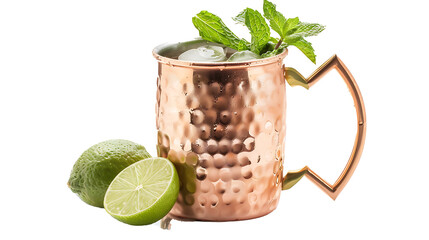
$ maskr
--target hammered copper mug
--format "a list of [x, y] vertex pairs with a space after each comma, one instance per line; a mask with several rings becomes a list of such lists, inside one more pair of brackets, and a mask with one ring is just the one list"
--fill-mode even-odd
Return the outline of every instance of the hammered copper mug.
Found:
[[[326, 62], [307, 79], [303, 78], [295, 69], [285, 68], [282, 62], [287, 54], [287, 50], [277, 56], [244, 62], [225, 62], [217, 63], [181, 61], [174, 58], [186, 48], [195, 48], [207, 43], [203, 41], [193, 41], [186, 44], [164, 44], [154, 49], [153, 53], [158, 62], [156, 121], [158, 132], [158, 156], [166, 157], [174, 163], [178, 172], [181, 186], [177, 202], [169, 213], [170, 217], [177, 219], [212, 221], [224, 221], [250, 219], [265, 215], [276, 209], [282, 189], [288, 189], [304, 175], [334, 199], [346, 185], [357, 165], [363, 149], [366, 127], [364, 104], [358, 87], [352, 76], [340, 59], [335, 55]], [[285, 80], [304, 83], [309, 87], [316, 83], [325, 73], [334, 68], [338, 71], [347, 85], [353, 97], [357, 115], [357, 133], [355, 143], [349, 161], [337, 181], [332, 186], [307, 167], [283, 176], [283, 161], [285, 142], [286, 93]]]

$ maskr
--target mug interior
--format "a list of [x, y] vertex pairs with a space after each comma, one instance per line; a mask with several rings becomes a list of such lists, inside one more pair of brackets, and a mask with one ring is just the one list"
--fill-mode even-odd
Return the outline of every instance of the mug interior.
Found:
[[283, 59], [287, 54], [288, 50], [286, 49], [281, 53], [271, 57], [238, 62], [198, 62], [178, 60], [178, 56], [182, 53], [190, 49], [197, 48], [208, 44], [213, 45], [224, 47], [226, 51], [226, 55], [228, 56], [237, 51], [235, 50], [220, 44], [215, 43], [200, 39], [189, 41], [184, 42], [166, 43], [162, 44], [154, 48], [153, 53], [154, 57], [160, 62], [172, 65], [185, 66], [191, 66], [196, 67], [200, 66], [207, 67], [227, 67], [246, 66], [263, 65], [278, 61]]

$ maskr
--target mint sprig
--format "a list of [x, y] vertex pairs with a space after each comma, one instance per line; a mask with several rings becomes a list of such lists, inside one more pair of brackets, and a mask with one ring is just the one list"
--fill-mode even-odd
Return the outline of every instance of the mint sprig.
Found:
[[[276, 10], [276, 5], [267, 0], [264, 0], [263, 7], [263, 16], [256, 10], [249, 8], [245, 9], [232, 19], [237, 23], [245, 26], [249, 29], [251, 36], [251, 41], [249, 42], [243, 38], [237, 37], [223, 22], [218, 16], [206, 11], [202, 11], [195, 16], [192, 20], [195, 26], [199, 31], [200, 36], [205, 40], [223, 44], [238, 51], [249, 50], [263, 57], [273, 56], [280, 53], [289, 46], [295, 46], [314, 63], [316, 63], [316, 57], [312, 44], [305, 39], [305, 37], [316, 36], [324, 30], [325, 26], [315, 23], [311, 23], [301, 22], [298, 17], [292, 18], [287, 18], [281, 13]], [[275, 38], [270, 35], [270, 28], [278, 34], [280, 38]], [[269, 26], [265, 20], [266, 18], [269, 22]]]
[[298, 48], [302, 52], [314, 63], [316, 63], [316, 56], [314, 50], [312, 46], [309, 42], [304, 39], [304, 37], [315, 36], [324, 30], [325, 26], [315, 23], [310, 23], [300, 22], [298, 17], [286, 19], [281, 13], [276, 10], [276, 5], [272, 3], [267, 0], [264, 0], [264, 15], [270, 22], [270, 27], [274, 30], [279, 34], [280, 38], [276, 46], [276, 48], [280, 47], [282, 42], [286, 43], [288, 45], [292, 45]]

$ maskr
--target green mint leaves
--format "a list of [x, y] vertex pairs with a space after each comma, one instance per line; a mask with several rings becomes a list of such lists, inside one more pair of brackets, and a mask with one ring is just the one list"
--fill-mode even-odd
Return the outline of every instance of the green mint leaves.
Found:
[[199, 30], [200, 36], [204, 39], [208, 41], [219, 43], [231, 48], [241, 51], [250, 49], [250, 44], [245, 39], [241, 39], [236, 36], [223, 22], [219, 17], [207, 11], [202, 11], [192, 18], [194, 26]]
[[[223, 22], [218, 16], [206, 11], [202, 11], [195, 16], [192, 20], [194, 25], [199, 31], [200, 36], [205, 40], [222, 44], [226, 46], [240, 51], [249, 50], [263, 57], [270, 57], [282, 52], [286, 48], [291, 45], [296, 47], [302, 52], [314, 63], [316, 63], [316, 57], [312, 45], [304, 39], [305, 37], [316, 36], [324, 30], [325, 26], [315, 23], [310, 23], [300, 22], [299, 17], [291, 18], [287, 18], [281, 13], [276, 10], [276, 5], [267, 0], [264, 0], [263, 7], [263, 16], [256, 10], [250, 8], [246, 8], [235, 17], [233, 19], [238, 23], [245, 26], [249, 29], [251, 36], [251, 42], [236, 36]], [[278, 34], [280, 38], [271, 37], [270, 28]], [[269, 26], [265, 20], [266, 18], [269, 22]]]
[[260, 55], [262, 50], [263, 50], [270, 39], [270, 29], [264, 18], [258, 11], [248, 8], [246, 8], [233, 19], [237, 22], [246, 26], [249, 30], [251, 35], [251, 39], [250, 50], [256, 54]]
[[324, 30], [325, 26], [315, 23], [308, 23], [300, 22], [298, 17], [286, 19], [281, 13], [276, 10], [276, 5], [266, 0], [264, 0], [264, 17], [268, 19], [270, 23], [271, 28], [279, 34], [280, 38], [279, 43], [283, 42], [288, 45], [292, 45], [296, 47], [300, 50], [314, 63], [316, 63], [316, 56], [313, 48], [311, 44], [304, 39], [304, 37], [315, 36]]
[[244, 10], [241, 12], [235, 17], [233, 19], [235, 22], [244, 26], [246, 26], [245, 23], [245, 18], [247, 10], [246, 8], [245, 10]]
[[288, 30], [284, 27], [286, 23], [287, 19], [281, 13], [276, 10], [276, 5], [268, 1], [264, 0], [263, 8], [264, 16], [264, 17], [268, 19], [270, 24], [270, 27], [282, 37], [286, 36], [286, 32]]

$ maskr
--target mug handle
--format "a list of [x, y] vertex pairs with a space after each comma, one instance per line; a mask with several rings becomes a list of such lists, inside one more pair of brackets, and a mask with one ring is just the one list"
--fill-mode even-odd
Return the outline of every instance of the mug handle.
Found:
[[308, 78], [304, 78], [298, 71], [292, 68], [286, 67], [284, 73], [286, 80], [292, 85], [299, 85], [308, 89], [312, 86], [331, 70], [335, 68], [344, 80], [353, 98], [357, 117], [357, 132], [353, 148], [347, 164], [339, 177], [333, 185], [330, 184], [323, 179], [307, 166], [297, 171], [289, 171], [283, 179], [282, 189], [285, 190], [290, 188], [298, 182], [304, 175], [321, 189], [334, 200], [335, 200], [350, 179], [359, 162], [363, 149], [366, 132], [366, 115], [363, 100], [358, 86], [350, 72], [339, 58], [335, 55], [334, 55], [324, 63], [312, 74]]

